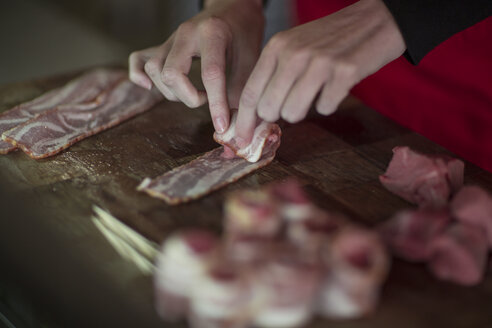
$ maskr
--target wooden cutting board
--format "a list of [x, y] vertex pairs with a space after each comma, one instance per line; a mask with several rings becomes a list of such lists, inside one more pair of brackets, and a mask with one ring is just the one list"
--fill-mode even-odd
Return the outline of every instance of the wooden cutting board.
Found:
[[[108, 246], [89, 220], [92, 205], [97, 204], [149, 239], [160, 243], [170, 232], [183, 227], [205, 227], [220, 232], [222, 205], [225, 194], [240, 188], [255, 188], [267, 183], [290, 176], [298, 177], [317, 204], [325, 209], [340, 211], [352, 217], [356, 221], [372, 226], [388, 218], [399, 209], [410, 207], [409, 204], [385, 190], [378, 181], [378, 175], [383, 173], [392, 155], [391, 150], [396, 145], [406, 145], [424, 153], [450, 153], [429, 140], [394, 123], [352, 98], [347, 98], [336, 114], [326, 117], [313, 114], [303, 122], [295, 125], [281, 123], [283, 133], [281, 146], [273, 163], [233, 184], [202, 199], [178, 206], [170, 206], [134, 189], [143, 178], [157, 176], [218, 146], [212, 139], [213, 129], [207, 108], [190, 109], [179, 103], [163, 102], [148, 112], [116, 127], [80, 142], [54, 157], [37, 161], [31, 159], [19, 151], [0, 157], [0, 178], [4, 186], [20, 197], [30, 197], [33, 206], [38, 206], [54, 213], [49, 218], [43, 217], [42, 223], [70, 241], [69, 247], [78, 247], [107, 279], [112, 277], [115, 285], [127, 290], [128, 296], [142, 300], [141, 305], [152, 312], [150, 278], [142, 278], [131, 266], [120, 259]], [[492, 275], [489, 270], [486, 281], [477, 287], [465, 288], [438, 281], [431, 277], [424, 266], [395, 261], [383, 293], [381, 306], [375, 314], [367, 319], [342, 322], [329, 322], [329, 327], [492, 327]], [[74, 75], [68, 75], [0, 87], [0, 112], [32, 98], [52, 88], [63, 85]], [[466, 184], [478, 184], [492, 192], [492, 175], [467, 162], [465, 177]], [[311, 327], [327, 327], [328, 321], [318, 319], [312, 323]]]

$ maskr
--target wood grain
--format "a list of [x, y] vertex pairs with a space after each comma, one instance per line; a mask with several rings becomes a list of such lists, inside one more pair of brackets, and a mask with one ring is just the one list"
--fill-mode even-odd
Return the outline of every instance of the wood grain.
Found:
[[[283, 123], [283, 138], [276, 160], [270, 165], [200, 200], [177, 206], [170, 206], [135, 189], [143, 178], [157, 176], [217, 146], [212, 138], [213, 128], [207, 108], [189, 109], [180, 103], [163, 102], [148, 112], [114, 128], [82, 141], [52, 158], [36, 161], [19, 152], [0, 157], [0, 176], [4, 185], [19, 197], [30, 197], [35, 200], [31, 205], [51, 210], [54, 214], [48, 218], [42, 217], [44, 225], [72, 239], [68, 247], [80, 247], [108, 276], [115, 277], [122, 289], [131, 284], [127, 297], [139, 297], [148, 308], [152, 306], [151, 283], [134, 274], [130, 265], [114, 265], [119, 261], [116, 255], [108, 263], [108, 254], [99, 250], [107, 246], [89, 221], [91, 205], [97, 204], [149, 239], [160, 243], [170, 232], [183, 227], [198, 226], [220, 231], [223, 200], [226, 194], [237, 189], [255, 187], [290, 176], [298, 176], [318, 206], [342, 212], [367, 225], [373, 225], [386, 219], [396, 211], [411, 205], [383, 189], [377, 180], [391, 157], [391, 149], [397, 145], [407, 145], [417, 150], [432, 153], [450, 153], [444, 149], [423, 137], [395, 124], [352, 98], [348, 98], [337, 113], [327, 118], [314, 114], [301, 123], [294, 125]], [[317, 319], [312, 323], [312, 327], [454, 327], [490, 327], [492, 320], [492, 274], [488, 272], [485, 282], [473, 288], [465, 288], [438, 281], [431, 277], [423, 266], [395, 261], [378, 311], [368, 319], [343, 322], [334, 322]], [[68, 75], [48, 79], [0, 87], [0, 111], [39, 95], [49, 89], [62, 85], [73, 76]], [[480, 185], [492, 192], [492, 175], [467, 162], [465, 182]]]

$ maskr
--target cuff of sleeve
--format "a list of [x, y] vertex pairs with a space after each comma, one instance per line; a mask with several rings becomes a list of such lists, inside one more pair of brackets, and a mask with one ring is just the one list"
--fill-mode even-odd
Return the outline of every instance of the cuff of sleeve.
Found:
[[447, 0], [445, 4], [440, 0], [383, 0], [383, 1], [395, 19], [405, 41], [407, 49], [404, 55], [412, 64], [418, 64], [425, 56], [428, 53], [438, 45], [453, 35], [486, 18], [492, 14], [492, 1], [488, 0], [475, 0], [471, 1], [455, 0]]

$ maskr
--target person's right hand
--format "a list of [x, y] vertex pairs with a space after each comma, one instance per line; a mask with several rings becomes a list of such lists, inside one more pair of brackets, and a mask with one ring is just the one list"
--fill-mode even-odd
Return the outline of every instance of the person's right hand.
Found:
[[[237, 108], [242, 90], [255, 64], [260, 52], [264, 28], [264, 18], [261, 0], [206, 0], [204, 10], [181, 25], [162, 45], [134, 52], [129, 56], [129, 78], [135, 83], [150, 90], [153, 83], [168, 100], [182, 102], [188, 106], [194, 108], [202, 105], [208, 101], [214, 126], [218, 133], [222, 133], [228, 128], [230, 115], [229, 108]], [[206, 92], [198, 90], [192, 84], [187, 76], [190, 69], [193, 57], [201, 57], [201, 76]], [[226, 90], [226, 62], [230, 67], [230, 79]]]

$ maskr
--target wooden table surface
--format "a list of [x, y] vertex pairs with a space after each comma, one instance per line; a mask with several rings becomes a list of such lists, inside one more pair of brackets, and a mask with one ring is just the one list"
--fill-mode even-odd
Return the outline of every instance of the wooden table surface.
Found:
[[[282, 124], [282, 143], [274, 163], [205, 198], [184, 205], [170, 206], [134, 189], [143, 178], [157, 176], [217, 146], [212, 138], [213, 129], [207, 108], [189, 109], [180, 103], [163, 102], [148, 112], [114, 128], [82, 141], [56, 156], [44, 160], [34, 161], [19, 151], [0, 157], [0, 181], [4, 189], [18, 201], [13, 206], [25, 204], [40, 215], [30, 215], [17, 230], [11, 226], [16, 221], [15, 212], [2, 218], [1, 233], [14, 243], [28, 245], [44, 244], [46, 236], [31, 230], [36, 226], [59, 243], [54, 249], [74, 252], [53, 257], [53, 250], [23, 248], [23, 253], [4, 241], [2, 252], [10, 256], [12, 263], [21, 256], [26, 267], [32, 262], [31, 277], [38, 277], [39, 282], [31, 288], [43, 290], [55, 309], [64, 309], [65, 313], [53, 313], [66, 321], [81, 317], [77, 307], [86, 313], [101, 311], [96, 302], [79, 304], [73, 299], [84, 292], [88, 300], [97, 300], [101, 297], [94, 288], [95, 284], [108, 287], [108, 300], [113, 298], [126, 303], [119, 309], [144, 327], [162, 326], [153, 311], [151, 278], [143, 275], [130, 263], [122, 259], [111, 247], [90, 220], [92, 205], [97, 204], [149, 239], [160, 243], [170, 232], [182, 227], [198, 226], [220, 231], [223, 199], [227, 193], [240, 188], [255, 187], [290, 176], [297, 176], [318, 205], [327, 209], [341, 211], [359, 222], [371, 226], [386, 219], [400, 209], [410, 207], [408, 203], [386, 191], [378, 181], [378, 175], [383, 173], [392, 155], [391, 150], [396, 145], [406, 145], [426, 153], [448, 153], [445, 149], [383, 117], [352, 98], [348, 98], [335, 115], [324, 117], [314, 114], [297, 125]], [[378, 311], [368, 319], [341, 321], [314, 320], [310, 327], [355, 327], [492, 327], [492, 276], [489, 271], [484, 282], [475, 287], [461, 287], [433, 279], [424, 266], [395, 260]], [[0, 112], [63, 84], [74, 76], [68, 75], [0, 87]], [[480, 185], [492, 192], [492, 174], [466, 162], [465, 183]], [[64, 282], [61, 268], [78, 259], [95, 279], [90, 282], [77, 275]], [[107, 320], [113, 320], [108, 305]]]

